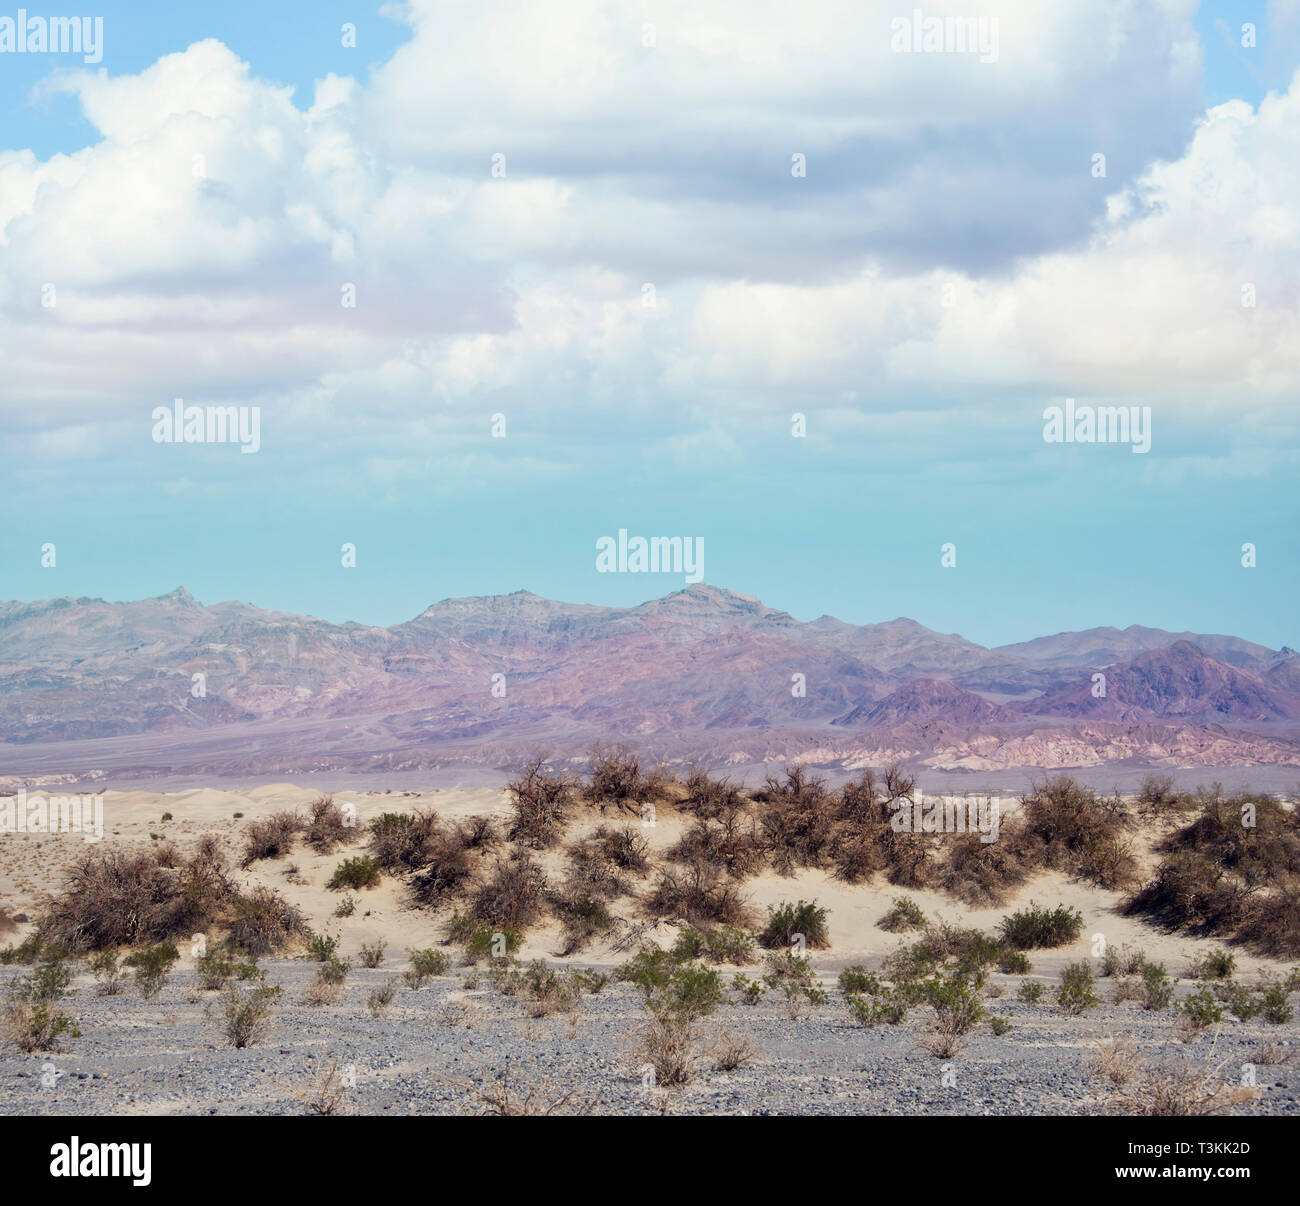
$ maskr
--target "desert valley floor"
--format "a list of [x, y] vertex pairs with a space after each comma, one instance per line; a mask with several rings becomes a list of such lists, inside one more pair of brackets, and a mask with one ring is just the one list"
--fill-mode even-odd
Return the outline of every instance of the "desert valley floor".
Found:
[[[640, 988], [614, 979], [556, 1011], [530, 1009], [524, 995], [501, 993], [485, 966], [465, 964], [443, 940], [449, 911], [413, 907], [399, 876], [349, 893], [325, 886], [340, 860], [363, 850], [367, 822], [387, 812], [433, 809], [446, 821], [511, 813], [507, 793], [485, 788], [467, 791], [336, 793], [335, 804], [355, 806], [357, 838], [326, 856], [303, 845], [234, 873], [241, 884], [271, 886], [305, 915], [313, 931], [338, 936], [337, 955], [352, 965], [338, 994], [324, 1000], [311, 994], [320, 963], [300, 953], [260, 960], [265, 983], [282, 986], [265, 1037], [242, 1050], [223, 1040], [219, 993], [201, 988], [188, 944], [156, 996], [98, 994], [87, 964], [80, 964], [61, 1004], [80, 1032], [51, 1053], [0, 1045], [0, 1112], [8, 1114], [267, 1114], [318, 1112], [419, 1114], [491, 1112], [686, 1113], [1087, 1114], [1141, 1112], [1154, 1078], [1173, 1081], [1220, 1113], [1300, 1114], [1300, 1024], [1232, 1015], [1192, 1033], [1174, 1009], [1147, 1010], [1135, 1000], [1113, 1003], [1110, 979], [1097, 972], [1100, 1003], [1075, 1016], [1052, 1004], [1063, 967], [1095, 958], [1097, 937], [1167, 965], [1179, 1000], [1200, 989], [1186, 969], [1224, 943], [1166, 933], [1118, 911], [1122, 896], [1054, 871], [1037, 874], [999, 908], [970, 908], [937, 891], [903, 891], [879, 879], [851, 886], [822, 870], [764, 871], [742, 885], [756, 914], [785, 901], [814, 900], [828, 911], [830, 946], [808, 953], [825, 998], [789, 1001], [773, 990], [751, 1005], [735, 992], [694, 1026], [693, 1075], [672, 1089], [650, 1083], [636, 1039], [648, 1016]], [[910, 938], [877, 925], [899, 895], [910, 897], [929, 919], [994, 932], [1000, 919], [1031, 902], [1078, 909], [1084, 920], [1078, 940], [1056, 949], [1031, 951], [1028, 975], [990, 971], [981, 996], [986, 1015], [952, 1057], [938, 1057], [919, 1042], [919, 1011], [896, 1025], [858, 1025], [836, 980], [845, 967], [875, 969]], [[183, 852], [206, 834], [228, 848], [233, 867], [249, 822], [309, 806], [318, 793], [296, 785], [270, 784], [247, 789], [106, 793], [104, 850], [151, 850], [170, 842]], [[0, 941], [22, 942], [43, 902], [88, 848], [81, 835], [0, 835], [0, 907], [19, 927]], [[682, 927], [648, 920], [625, 901], [623, 926], [567, 956], [555, 922], [530, 928], [515, 958], [611, 972], [645, 943], [671, 946]], [[1242, 983], [1286, 977], [1291, 965], [1231, 948]], [[402, 978], [410, 950], [447, 950], [451, 962], [415, 987]], [[654, 851], [680, 839], [688, 819], [666, 808], [643, 833]], [[361, 947], [382, 941], [387, 947], [378, 967], [361, 966]], [[728, 985], [735, 973], [761, 976], [762, 965], [721, 968]], [[29, 970], [13, 962], [0, 969], [0, 987]], [[559, 874], [561, 851], [540, 854], [547, 871]], [[391, 1001], [382, 1011], [367, 1005], [387, 984]], [[1042, 984], [1039, 1001], [1023, 1000], [1022, 984]], [[350, 896], [356, 908], [342, 917], [340, 903]]]

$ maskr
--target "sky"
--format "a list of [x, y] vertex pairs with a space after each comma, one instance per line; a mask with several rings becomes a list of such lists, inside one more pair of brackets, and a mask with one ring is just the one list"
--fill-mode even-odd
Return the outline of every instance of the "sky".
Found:
[[[1297, 418], [1300, 370], [1300, 0], [1205, 4], [1175, 0], [981, 0], [983, 45], [907, 44], [922, 20], [972, 8], [837, 0], [568, 0], [556, 5], [428, 0], [378, 7], [325, 3], [103, 4], [102, 56], [6, 52], [0, 15], [0, 599], [151, 597], [183, 584], [205, 603], [231, 598], [342, 622], [398, 623], [444, 597], [527, 590], [567, 601], [631, 605], [686, 586], [683, 573], [598, 573], [595, 543], [610, 535], [702, 539], [704, 579], [809, 619], [828, 613], [859, 624], [903, 616], [990, 645], [1105, 623], [1236, 634], [1271, 646], [1300, 645]], [[155, 438], [177, 398], [186, 406], [257, 408], [259, 447]], [[1151, 442], [1046, 440], [1045, 412], [1066, 402], [1138, 416]]]

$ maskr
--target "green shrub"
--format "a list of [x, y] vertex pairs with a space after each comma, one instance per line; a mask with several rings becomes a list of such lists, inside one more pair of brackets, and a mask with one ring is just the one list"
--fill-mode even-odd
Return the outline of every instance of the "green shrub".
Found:
[[222, 948], [214, 948], [206, 952], [196, 960], [196, 971], [202, 989], [212, 991], [222, 989], [231, 978], [235, 976], [235, 960], [232, 952]]
[[1206, 954], [1203, 958], [1192, 965], [1188, 972], [1190, 978], [1202, 980], [1226, 980], [1231, 978], [1235, 971], [1236, 965], [1235, 956], [1225, 950], [1217, 949]]
[[1033, 969], [1030, 959], [1022, 950], [1014, 948], [1004, 948], [999, 954], [997, 962], [999, 971], [1006, 974], [1025, 975], [1031, 974]]
[[521, 947], [523, 937], [521, 931], [510, 925], [495, 926], [466, 915], [456, 912], [447, 925], [447, 939], [460, 945], [463, 961], [467, 964], [477, 963], [485, 959], [506, 958], [512, 955]]
[[912, 898], [905, 896], [894, 897], [891, 908], [877, 923], [880, 928], [890, 932], [898, 932], [910, 930], [923, 929], [927, 924], [927, 920], [922, 910]]
[[993, 1033], [997, 1036], [1002, 1036], [1014, 1027], [1010, 1020], [1004, 1017], [998, 1016], [993, 1016], [989, 1019]]
[[867, 998], [851, 992], [845, 995], [845, 1005], [859, 1026], [870, 1027], [880, 1024], [898, 1025], [906, 1018], [907, 1004], [900, 998], [889, 992]]
[[74, 1020], [44, 1001], [31, 1001], [11, 996], [0, 1011], [0, 1032], [22, 1052], [28, 1054], [38, 1051], [57, 1051], [63, 1037], [80, 1038], [80, 1032]]
[[1261, 1003], [1247, 988], [1234, 982], [1219, 982], [1214, 985], [1215, 994], [1227, 1007], [1230, 1012], [1241, 1021], [1248, 1021], [1258, 1014], [1261, 1008]]
[[333, 914], [337, 918], [345, 918], [353, 916], [356, 910], [356, 899], [350, 893], [340, 901]]
[[858, 995], [865, 994], [871, 996], [880, 995], [884, 987], [878, 976], [861, 965], [853, 965], [842, 970], [837, 981], [841, 991], [847, 995]]
[[308, 954], [310, 958], [320, 962], [324, 962], [334, 957], [338, 949], [339, 943], [339, 937], [326, 934], [313, 934], [308, 943]]
[[371, 992], [367, 1000], [367, 1007], [373, 1017], [382, 1017], [394, 998], [398, 981], [396, 977], [390, 977], [384, 984]]
[[1141, 970], [1141, 983], [1139, 991], [1139, 999], [1144, 1009], [1151, 1011], [1158, 1011], [1168, 1008], [1174, 999], [1175, 991], [1164, 965], [1144, 961]]
[[1285, 985], [1280, 983], [1272, 983], [1261, 993], [1263, 1017], [1271, 1024], [1284, 1024], [1292, 1020], [1294, 1013], [1293, 1007], [1289, 1004]]
[[731, 988], [740, 995], [741, 1002], [750, 1005], [757, 1005], [762, 999], [766, 990], [765, 986], [761, 980], [753, 979], [741, 973], [736, 973], [733, 977]]
[[674, 956], [680, 960], [700, 958], [715, 964], [745, 965], [754, 961], [754, 938], [749, 932], [739, 927], [721, 925], [704, 928], [688, 927], [681, 931], [672, 949]]
[[155, 997], [160, 991], [171, 968], [179, 958], [179, 952], [174, 942], [166, 941], [142, 949], [128, 956], [124, 961], [126, 965], [135, 969], [135, 982], [142, 997], [149, 999]]
[[382, 878], [382, 866], [379, 860], [370, 855], [358, 855], [344, 860], [338, 865], [327, 885], [329, 889], [336, 890], [341, 888], [358, 889], [366, 889], [378, 886]]
[[1020, 983], [1017, 993], [1018, 999], [1026, 1003], [1038, 1003], [1041, 999], [1043, 991], [1043, 984], [1038, 981], [1027, 981]]
[[1028, 908], [1020, 910], [1002, 919], [999, 928], [1004, 942], [1014, 948], [1023, 950], [1053, 948], [1069, 944], [1078, 939], [1083, 927], [1083, 913], [1062, 904], [1050, 910], [1031, 902]]
[[380, 939], [375, 944], [362, 944], [360, 950], [360, 958], [363, 966], [370, 969], [378, 968], [382, 963], [387, 944], [384, 940]]
[[242, 1049], [255, 1044], [264, 1038], [270, 1027], [273, 1004], [281, 993], [280, 987], [261, 984], [247, 991], [242, 990], [233, 982], [227, 985], [223, 999], [222, 1013], [224, 1034], [231, 1046]]
[[96, 996], [108, 996], [117, 995], [125, 990], [125, 976], [119, 962], [117, 952], [112, 950], [103, 950], [90, 959], [90, 967], [96, 981]]
[[409, 966], [403, 977], [411, 988], [418, 990], [427, 979], [448, 974], [451, 961], [445, 952], [426, 948], [408, 950]]
[[1061, 983], [1056, 996], [1058, 1008], [1069, 1014], [1080, 1014], [1099, 1003], [1099, 999], [1094, 990], [1094, 981], [1091, 966], [1086, 962], [1078, 962], [1069, 965], [1062, 970]]
[[763, 947], [770, 949], [793, 946], [800, 937], [803, 946], [810, 949], [823, 949], [830, 946], [827, 909], [819, 907], [816, 902], [799, 901], [795, 903], [784, 902], [775, 907], [770, 908], [767, 923], [758, 940]]
[[1222, 1021], [1223, 1012], [1208, 988], [1202, 986], [1198, 991], [1181, 1001], [1177, 1008], [1192, 1029], [1198, 1032]]
[[647, 995], [647, 1003], [651, 1013], [657, 1017], [671, 1016], [689, 1022], [713, 1013], [725, 1000], [720, 974], [716, 970], [694, 962], [675, 964], [666, 982], [652, 989]]

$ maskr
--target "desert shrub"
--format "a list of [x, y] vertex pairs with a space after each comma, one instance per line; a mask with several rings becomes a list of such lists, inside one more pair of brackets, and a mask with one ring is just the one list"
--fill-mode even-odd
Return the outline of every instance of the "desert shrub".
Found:
[[345, 888], [358, 890], [376, 887], [381, 881], [381, 865], [378, 860], [369, 855], [361, 855], [346, 859], [337, 866], [327, 884], [328, 889], [334, 890]]
[[256, 885], [247, 894], [235, 896], [232, 901], [229, 935], [231, 941], [238, 950], [253, 956], [264, 956], [280, 952], [293, 941], [306, 936], [308, 931], [305, 919], [300, 911], [272, 889]]
[[548, 883], [543, 869], [527, 852], [519, 852], [507, 860], [498, 860], [492, 873], [473, 893], [469, 910], [474, 917], [499, 929], [525, 930], [542, 916], [548, 896]]
[[1140, 972], [1146, 960], [1142, 951], [1131, 948], [1126, 944], [1119, 946], [1108, 944], [1101, 957], [1100, 975], [1104, 977], [1135, 975]]
[[1271, 1024], [1280, 1025], [1291, 1021], [1294, 1016], [1294, 1009], [1289, 1003], [1285, 985], [1278, 983], [1271, 983], [1260, 994], [1262, 1016]]
[[1178, 1003], [1177, 1010], [1191, 1030], [1200, 1031], [1222, 1021], [1223, 1011], [1208, 988], [1203, 986], [1198, 991]]
[[1146, 810], [1157, 813], [1184, 808], [1188, 802], [1186, 796], [1176, 790], [1173, 777], [1169, 775], [1148, 774], [1144, 779], [1137, 794], [1137, 802]]
[[36, 944], [57, 946], [74, 953], [153, 943], [206, 929], [228, 908], [233, 891], [219, 844], [210, 837], [200, 842], [190, 860], [179, 867], [163, 867], [147, 854], [108, 850], [88, 852], [72, 865], [58, 893], [47, 899], [37, 923]]
[[1171, 981], [1163, 964], [1144, 961], [1140, 971], [1140, 982], [1138, 998], [1144, 1009], [1151, 1011], [1159, 1011], [1168, 1008], [1173, 1001], [1175, 993], [1174, 985]]
[[736, 973], [733, 977], [731, 989], [739, 994], [742, 1004], [755, 1005], [761, 1001], [766, 991], [766, 987], [761, 980], [751, 978], [741, 973]]
[[783, 776], [768, 775], [764, 788], [755, 794], [760, 803], [758, 814], [758, 838], [778, 874], [788, 875], [797, 867], [822, 867], [831, 856], [835, 817], [835, 801], [823, 778], [809, 774], [802, 766], [787, 767]]
[[404, 974], [404, 979], [411, 988], [418, 990], [427, 979], [447, 975], [450, 968], [450, 960], [445, 952], [426, 948], [408, 950], [409, 968]]
[[711, 777], [703, 768], [692, 766], [685, 780], [685, 795], [678, 805], [684, 811], [692, 813], [705, 820], [717, 819], [729, 814], [738, 814], [744, 811], [746, 803], [740, 788], [729, 779]]
[[937, 873], [936, 886], [972, 907], [997, 906], [1003, 904], [1015, 889], [1027, 880], [1032, 867], [1024, 855], [1026, 841], [1020, 827], [1011, 822], [1001, 823], [997, 840], [986, 843], [979, 832], [947, 835], [943, 843], [948, 854]]
[[1000, 951], [997, 960], [998, 969], [1005, 974], [1024, 975], [1031, 974], [1033, 969], [1031, 962], [1026, 954], [1018, 948], [1005, 948]]
[[910, 896], [899, 896], [894, 898], [891, 907], [877, 923], [880, 928], [888, 932], [902, 932], [925, 928], [928, 920], [920, 907]]
[[1204, 934], [1231, 935], [1257, 953], [1279, 958], [1300, 955], [1300, 819], [1271, 796], [1242, 792], [1225, 800], [1216, 788], [1196, 795], [1197, 816], [1165, 841], [1165, 854], [1152, 879], [1128, 898], [1126, 911], [1147, 916], [1168, 929]]
[[754, 832], [753, 826], [742, 813], [734, 812], [715, 819], [698, 818], [667, 853], [673, 861], [688, 863], [703, 863], [716, 867], [739, 880], [761, 871], [765, 858], [763, 849]]
[[717, 971], [694, 962], [674, 963], [667, 980], [647, 993], [647, 1003], [652, 1013], [657, 1016], [668, 1014], [691, 1021], [712, 1013], [725, 999], [721, 978]]
[[1061, 982], [1056, 995], [1057, 1006], [1064, 1013], [1077, 1015], [1101, 1002], [1094, 990], [1094, 980], [1091, 966], [1086, 962], [1076, 962], [1065, 967], [1061, 974]]
[[582, 990], [582, 981], [569, 972], [551, 967], [538, 958], [521, 969], [511, 971], [515, 979], [514, 993], [523, 999], [527, 1013], [533, 1017], [543, 1017], [559, 1012], [569, 1012], [577, 1006]]
[[659, 770], [646, 771], [635, 751], [625, 745], [609, 748], [598, 745], [592, 750], [588, 781], [583, 791], [586, 800], [604, 810], [612, 806], [624, 812], [639, 813], [646, 802], [663, 798], [667, 775]]
[[1024, 950], [1051, 948], [1067, 945], [1078, 939], [1083, 927], [1083, 917], [1080, 911], [1061, 904], [1050, 910], [1031, 902], [1028, 907], [1003, 918], [998, 925], [1003, 942], [1014, 948]]
[[1095, 1051], [1086, 1064], [1089, 1070], [1107, 1079], [1112, 1085], [1121, 1086], [1128, 1084], [1142, 1066], [1136, 1045], [1130, 1040], [1110, 1039], [1104, 1042], [1095, 1042]]
[[1126, 823], [1122, 802], [1117, 798], [1103, 799], [1068, 776], [1056, 776], [1037, 786], [1022, 800], [1021, 815], [1024, 820], [1024, 854], [1027, 865], [1040, 865], [1076, 874], [1105, 888], [1123, 888], [1133, 881], [1138, 866], [1124, 834]]
[[854, 965], [843, 969], [838, 978], [838, 986], [843, 993], [848, 994], [877, 996], [882, 992], [884, 987], [879, 977], [861, 965]]
[[165, 982], [167, 974], [180, 957], [177, 946], [171, 940], [146, 947], [133, 953], [123, 961], [135, 971], [134, 979], [141, 996], [147, 999], [157, 996]]
[[302, 831], [304, 822], [298, 814], [288, 811], [282, 811], [262, 820], [249, 822], [245, 831], [245, 846], [240, 865], [248, 869], [255, 861], [284, 858], [291, 853], [298, 834]]
[[727, 1029], [716, 1036], [710, 1048], [710, 1053], [718, 1070], [727, 1072], [732, 1071], [752, 1061], [755, 1051], [752, 1043], [743, 1036]]
[[1124, 911], [1129, 914], [1143, 915], [1169, 930], [1184, 930], [1200, 934], [1231, 933], [1243, 921], [1248, 893], [1246, 887], [1210, 858], [1196, 850], [1177, 850], [1160, 863], [1153, 878], [1125, 901]]
[[116, 951], [105, 950], [97, 953], [91, 958], [89, 965], [96, 982], [95, 996], [113, 996], [124, 992], [126, 987], [126, 979]]
[[408, 871], [422, 867], [427, 861], [429, 845], [441, 830], [439, 818], [432, 809], [413, 813], [386, 812], [372, 819], [368, 827], [370, 852], [386, 870], [393, 872]]
[[621, 870], [636, 873], [643, 873], [649, 865], [648, 844], [644, 836], [627, 827], [617, 828], [601, 824], [592, 834], [589, 840], [600, 852], [606, 860]]
[[630, 983], [641, 989], [647, 996], [655, 989], [667, 983], [680, 961], [673, 952], [653, 945], [644, 945], [632, 957], [614, 969], [614, 977], [617, 981]]
[[241, 1049], [254, 1045], [266, 1037], [271, 1025], [273, 1004], [281, 993], [280, 987], [259, 984], [246, 990], [233, 982], [227, 985], [222, 1000], [223, 1032], [228, 1043], [233, 1047]]
[[1300, 886], [1292, 886], [1251, 898], [1245, 909], [1245, 915], [1236, 937], [1253, 952], [1275, 958], [1294, 958], [1300, 955]]
[[830, 853], [836, 876], [850, 883], [857, 883], [882, 870], [891, 884], [907, 888], [922, 888], [931, 882], [935, 872], [932, 855], [933, 839], [929, 834], [895, 830], [893, 824], [899, 807], [911, 809], [916, 781], [896, 766], [889, 766], [880, 776], [872, 769], [865, 770], [859, 780], [845, 783], [833, 807], [834, 819]]
[[369, 969], [378, 968], [382, 963], [387, 944], [384, 939], [380, 939], [372, 944], [361, 944], [359, 955], [362, 965]]
[[25, 1054], [36, 1052], [59, 1051], [63, 1038], [80, 1038], [80, 1032], [74, 1020], [48, 1002], [25, 999], [11, 991], [0, 1011], [0, 1034]]
[[1140, 1116], [1155, 1117], [1210, 1116], [1230, 1112], [1234, 1106], [1255, 1098], [1257, 1090], [1225, 1081], [1219, 1066], [1167, 1058], [1157, 1063], [1140, 1065], [1118, 1102], [1123, 1112]]
[[633, 984], [641, 990], [652, 1013], [670, 1012], [691, 1020], [712, 1013], [725, 999], [720, 975], [717, 971], [693, 961], [682, 961], [670, 951], [651, 946], [643, 946], [633, 957], [614, 970], [615, 979]]
[[1026, 980], [1019, 985], [1017, 992], [1018, 999], [1026, 1003], [1036, 1003], [1040, 1001], [1043, 993], [1043, 984], [1038, 981], [1032, 981]]
[[17, 978], [10, 983], [14, 993], [24, 1000], [39, 1002], [49, 1002], [61, 1000], [67, 993], [72, 977], [72, 969], [62, 957], [46, 955], [44, 962], [35, 967], [29, 975]]
[[567, 956], [583, 949], [599, 936], [608, 932], [614, 924], [614, 919], [604, 901], [587, 893], [561, 893], [553, 901], [553, 911], [562, 922], [563, 932], [561, 954]]
[[390, 977], [384, 984], [373, 990], [367, 998], [367, 1008], [373, 1017], [383, 1017], [394, 998], [398, 981], [396, 977]]
[[1230, 952], [1220, 949], [1209, 951], [1202, 959], [1193, 963], [1187, 973], [1190, 978], [1201, 980], [1228, 980], [1233, 976], [1236, 966], [1236, 959]]
[[345, 918], [353, 916], [356, 910], [356, 898], [349, 893], [342, 898], [332, 913], [335, 918]]
[[679, 960], [699, 958], [715, 964], [746, 965], [754, 961], [754, 938], [749, 932], [739, 927], [725, 926], [714, 926], [701, 928], [689, 927], [682, 930], [673, 946], [673, 953]]
[[335, 957], [339, 948], [340, 940], [338, 936], [324, 933], [313, 933], [309, 938], [307, 944], [307, 954], [309, 958], [319, 962], [324, 962]]
[[522, 931], [510, 926], [496, 927], [458, 912], [453, 914], [446, 927], [447, 940], [461, 945], [463, 961], [469, 965], [485, 959], [510, 957], [522, 944]]
[[1249, 1021], [1260, 1012], [1261, 1004], [1257, 997], [1242, 985], [1229, 981], [1216, 981], [1212, 986], [1212, 990], [1217, 1000], [1221, 1001], [1231, 1013], [1241, 1021]]
[[902, 998], [888, 990], [866, 998], [854, 992], [847, 992], [844, 999], [850, 1014], [859, 1026], [870, 1027], [880, 1024], [898, 1025], [905, 1020], [908, 1006]]
[[310, 807], [309, 816], [305, 826], [306, 841], [316, 852], [326, 855], [333, 853], [336, 847], [347, 842], [355, 831], [355, 827], [348, 824], [348, 819], [330, 795], [322, 795]]
[[817, 905], [816, 901], [808, 902], [801, 899], [796, 903], [785, 902], [770, 908], [766, 926], [758, 937], [759, 945], [769, 949], [792, 946], [801, 938], [803, 946], [812, 949], [823, 949], [830, 946], [828, 922], [828, 910]]
[[929, 1032], [921, 1039], [923, 1047], [937, 1058], [950, 1058], [958, 1054], [965, 1036], [973, 1026], [986, 1016], [986, 1011], [980, 1003], [974, 988], [961, 976], [955, 974], [938, 978], [926, 986], [925, 1000], [931, 1011]]
[[352, 964], [347, 960], [332, 956], [322, 962], [317, 970], [316, 977], [317, 981], [323, 984], [334, 986], [343, 984], [351, 970]]
[[201, 989], [212, 991], [223, 989], [227, 982], [236, 975], [236, 961], [232, 950], [220, 947], [214, 947], [205, 951], [196, 961], [195, 966]]
[[544, 849], [557, 843], [561, 838], [566, 821], [576, 801], [575, 785], [567, 776], [546, 773], [544, 757], [538, 756], [530, 760], [506, 786], [511, 795], [514, 820], [509, 832], [509, 840], [536, 849]]
[[702, 863], [694, 863], [681, 868], [663, 868], [646, 898], [646, 907], [653, 916], [679, 917], [695, 925], [714, 923], [728, 925], [743, 925], [749, 919], [749, 910], [736, 882], [715, 867]]
[[673, 1014], [655, 1014], [637, 1030], [635, 1053], [643, 1069], [648, 1067], [653, 1073], [654, 1084], [665, 1087], [674, 1087], [688, 1083], [698, 1068], [699, 1058], [693, 1025], [689, 1019]]

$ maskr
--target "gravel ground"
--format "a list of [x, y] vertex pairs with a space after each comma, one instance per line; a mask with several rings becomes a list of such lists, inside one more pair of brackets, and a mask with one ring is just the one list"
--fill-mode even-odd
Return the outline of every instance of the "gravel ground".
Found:
[[[617, 983], [584, 997], [576, 1013], [529, 1019], [522, 1001], [491, 990], [484, 975], [467, 991], [464, 970], [428, 981], [418, 992], [401, 983], [386, 1017], [375, 1019], [365, 1007], [370, 991], [404, 969], [404, 963], [352, 971], [339, 1002], [316, 1007], [302, 1001], [317, 964], [286, 959], [265, 961], [266, 982], [283, 986], [270, 1033], [259, 1045], [238, 1051], [223, 1044], [218, 994], [198, 991], [192, 971], [177, 969], [155, 1001], [128, 994], [97, 998], [89, 976], [79, 976], [62, 1008], [77, 1020], [81, 1033], [56, 1055], [22, 1055], [7, 1041], [0, 1050], [0, 1114], [28, 1115], [276, 1114], [309, 1112], [302, 1098], [334, 1063], [349, 1081], [342, 1100], [343, 1113], [438, 1114], [475, 1112], [483, 1107], [469, 1085], [494, 1086], [503, 1074], [521, 1096], [531, 1085], [547, 1103], [572, 1090], [568, 1109], [613, 1114], [1094, 1114], [1119, 1110], [1116, 1088], [1088, 1066], [1096, 1041], [1128, 1039], [1151, 1061], [1191, 1061], [1238, 1085], [1243, 1064], [1254, 1064], [1258, 1096], [1232, 1112], [1248, 1114], [1300, 1114], [1300, 1022], [1280, 1026], [1227, 1020], [1187, 1044], [1178, 1038], [1174, 1015], [1149, 1013], [1134, 1004], [1102, 1005], [1077, 1018], [1062, 1015], [1051, 1004], [1025, 1004], [1014, 998], [1018, 977], [991, 977], [1005, 994], [986, 1003], [1013, 1026], [999, 1038], [983, 1023], [972, 1032], [961, 1055], [945, 1062], [928, 1054], [917, 1044], [926, 1011], [916, 1010], [902, 1026], [863, 1029], [851, 1022], [831, 979], [828, 1002], [795, 1021], [771, 995], [759, 1006], [727, 1005], [698, 1025], [703, 1048], [723, 1029], [743, 1035], [754, 1047], [753, 1061], [732, 1072], [718, 1071], [706, 1057], [689, 1085], [668, 1091], [643, 1088], [632, 1038], [646, 1014], [638, 991]], [[1261, 1039], [1292, 1056], [1283, 1064], [1256, 1063]], [[3, 968], [1, 982], [23, 969]]]

